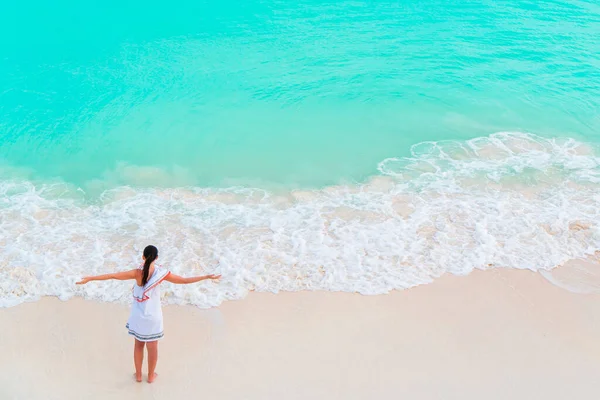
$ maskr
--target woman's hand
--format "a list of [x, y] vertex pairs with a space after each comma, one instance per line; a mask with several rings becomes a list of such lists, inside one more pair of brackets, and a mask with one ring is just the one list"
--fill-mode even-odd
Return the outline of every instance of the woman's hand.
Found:
[[207, 275], [206, 274], [205, 279], [210, 280], [217, 280], [221, 278], [221, 275], [210, 274], [212, 275]]
[[92, 280], [92, 277], [86, 277], [82, 278], [79, 282], [76, 282], [77, 285], [82, 285], [87, 283]]

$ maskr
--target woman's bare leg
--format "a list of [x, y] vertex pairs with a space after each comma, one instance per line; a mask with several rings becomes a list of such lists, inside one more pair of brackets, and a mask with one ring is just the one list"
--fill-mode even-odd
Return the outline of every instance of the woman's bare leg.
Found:
[[157, 374], [155, 373], [155, 369], [157, 364], [158, 358], [158, 341], [153, 341], [151, 342], [147, 342], [146, 344], [148, 352], [148, 382], [151, 383], [156, 379]]
[[134, 352], [134, 356], [135, 374], [137, 383], [142, 381], [142, 366], [144, 355], [144, 347], [146, 343], [139, 341], [135, 338]]

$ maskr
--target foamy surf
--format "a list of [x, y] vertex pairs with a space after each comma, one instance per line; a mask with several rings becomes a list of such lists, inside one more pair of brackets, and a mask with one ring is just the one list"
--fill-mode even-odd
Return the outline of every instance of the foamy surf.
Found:
[[600, 249], [600, 159], [595, 149], [573, 139], [548, 139], [525, 133], [500, 133], [463, 142], [427, 142], [413, 146], [411, 157], [386, 159], [379, 164], [380, 175], [363, 184], [329, 187], [318, 190], [278, 193], [246, 188], [212, 189], [193, 188], [143, 189], [120, 187], [106, 191], [95, 201], [85, 200], [80, 189], [62, 183], [37, 184], [24, 180], [3, 181], [0, 185], [0, 244], [0, 306], [11, 306], [47, 295], [67, 299], [76, 295], [104, 301], [128, 301], [130, 284], [117, 281], [79, 287], [73, 284], [78, 277], [137, 266], [142, 248], [149, 243], [159, 246], [161, 262], [178, 274], [222, 273], [222, 283], [182, 286], [166, 285], [164, 292], [165, 302], [210, 307], [230, 299], [240, 299], [250, 291], [324, 290], [379, 294], [427, 283], [446, 273], [465, 275], [476, 269], [499, 267], [547, 271], [571, 259], [585, 257]]

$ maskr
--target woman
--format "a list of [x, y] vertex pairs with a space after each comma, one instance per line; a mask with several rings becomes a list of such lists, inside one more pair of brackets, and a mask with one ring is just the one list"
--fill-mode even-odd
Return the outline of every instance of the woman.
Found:
[[160, 298], [159, 284], [164, 280], [177, 284], [189, 284], [209, 279], [218, 280], [221, 275], [210, 275], [185, 278], [174, 274], [163, 268], [154, 264], [159, 255], [156, 246], [147, 246], [143, 253], [143, 267], [124, 272], [84, 277], [78, 284], [85, 284], [91, 281], [112, 279], [121, 280], [136, 280], [133, 289], [133, 299], [130, 316], [126, 326], [130, 335], [134, 336], [135, 340], [134, 353], [135, 374], [137, 382], [142, 382], [142, 366], [145, 346], [148, 351], [148, 382], [152, 383], [158, 376], [155, 372], [158, 356], [158, 339], [163, 338], [163, 319]]

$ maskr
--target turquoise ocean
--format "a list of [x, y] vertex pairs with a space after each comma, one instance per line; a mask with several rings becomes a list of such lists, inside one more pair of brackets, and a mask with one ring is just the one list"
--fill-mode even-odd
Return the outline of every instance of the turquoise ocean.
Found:
[[222, 284], [166, 288], [165, 301], [208, 307], [245, 296], [249, 291], [324, 290], [379, 294], [427, 283], [446, 273], [464, 275], [475, 269], [502, 268], [545, 270], [600, 250], [600, 4], [593, 1], [438, 1], [367, 1], [269, 0], [85, 2], [35, 0], [0, 4], [0, 307], [51, 295], [66, 299], [75, 295], [107, 301], [126, 301], [130, 293], [121, 281], [76, 288], [74, 281], [84, 275], [135, 267], [145, 244], [156, 244], [163, 264], [179, 274], [222, 273]]

